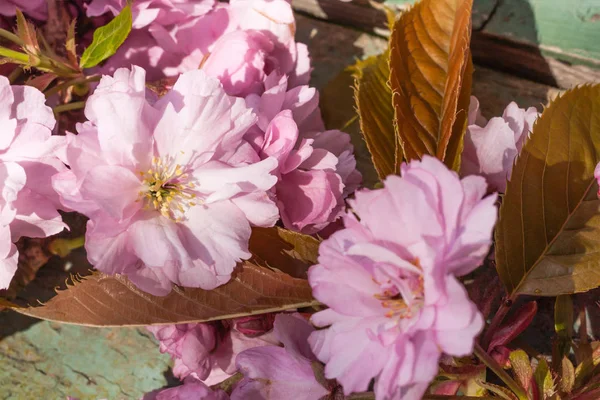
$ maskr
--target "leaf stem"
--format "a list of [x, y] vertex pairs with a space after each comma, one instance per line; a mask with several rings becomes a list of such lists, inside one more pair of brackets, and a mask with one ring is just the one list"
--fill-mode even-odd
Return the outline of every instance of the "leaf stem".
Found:
[[500, 326], [509, 312], [516, 300], [516, 296], [512, 295], [511, 297], [503, 299], [500, 307], [492, 319], [490, 324], [486, 330], [482, 340], [481, 339], [481, 344], [484, 349], [487, 349], [490, 344], [493, 335], [497, 330]]
[[22, 41], [18, 36], [7, 30], [0, 28], [0, 37], [4, 38], [20, 46], [24, 45], [23, 39]]
[[53, 108], [54, 113], [57, 114], [63, 112], [80, 109], [84, 108], [86, 103], [85, 101], [77, 101], [79, 102], [74, 102], [57, 106]]
[[18, 63], [25, 64], [29, 64], [29, 57], [27, 54], [16, 51], [3, 47], [0, 46], [0, 57], [3, 57], [11, 59], [18, 62]]
[[527, 394], [525, 392], [501, 366], [489, 355], [487, 353], [479, 344], [475, 344], [474, 353], [480, 360], [506, 384], [509, 389], [513, 391], [516, 396], [521, 400], [528, 400]]
[[49, 97], [60, 92], [62, 90], [74, 85], [99, 81], [101, 79], [101, 75], [93, 75], [85, 77], [79, 77], [65, 82], [57, 85], [50, 89], [45, 92], [46, 97]]

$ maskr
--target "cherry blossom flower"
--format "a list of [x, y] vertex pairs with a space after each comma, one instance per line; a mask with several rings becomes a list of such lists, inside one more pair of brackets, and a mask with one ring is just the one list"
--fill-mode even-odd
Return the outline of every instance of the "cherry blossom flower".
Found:
[[181, 380], [191, 376], [211, 384], [218, 383], [238, 371], [234, 361], [239, 353], [254, 347], [275, 344], [279, 343], [272, 332], [273, 326], [273, 319], [270, 314], [262, 315], [212, 323], [196, 323], [147, 327], [160, 342], [160, 353], [168, 353], [174, 360], [173, 374]]
[[16, 9], [18, 9], [28, 16], [40, 20], [46, 20], [48, 16], [47, 13], [47, 0], [4, 0], [0, 2], [0, 15], [12, 17], [16, 16]]
[[278, 171], [279, 179], [275, 189], [277, 202], [284, 225], [289, 229], [311, 233], [319, 231], [336, 219], [340, 214], [344, 205], [344, 199], [357, 188], [361, 180], [360, 174], [357, 170], [349, 135], [337, 130], [325, 131], [318, 107], [318, 94], [315, 89], [304, 85], [288, 89], [288, 81], [287, 77], [272, 73], [265, 81], [266, 91], [261, 95], [252, 94], [246, 97], [247, 102], [258, 114], [258, 123], [247, 132], [247, 138], [262, 157], [274, 157], [278, 159], [279, 165]]
[[35, 88], [28, 86], [11, 86], [6, 77], [0, 77], [0, 122], [3, 128], [0, 144], [0, 268], [0, 289], [7, 288], [17, 268], [18, 252], [14, 243], [21, 237], [46, 237], [60, 232], [66, 227], [57, 210], [60, 206], [59, 200], [51, 185], [51, 176], [66, 169], [63, 163], [57, 158], [56, 153], [64, 144], [64, 138], [50, 135], [55, 123], [53, 111], [46, 106], [44, 95]]
[[231, 396], [232, 400], [251, 400], [284, 399], [310, 400], [319, 399], [328, 394], [329, 390], [322, 386], [316, 379], [311, 364], [316, 359], [309, 346], [307, 340], [314, 329], [301, 315], [297, 314], [279, 314], [275, 317], [274, 334], [278, 341], [282, 343], [283, 347], [275, 345], [255, 347], [240, 353], [237, 357], [237, 364], [240, 371], [244, 374], [244, 378], [236, 387]]
[[145, 395], [141, 400], [228, 400], [229, 396], [224, 391], [219, 389], [213, 390], [209, 388], [206, 384], [194, 378], [189, 377], [185, 380], [183, 385], [167, 389], [154, 391]]
[[461, 168], [461, 175], [477, 174], [486, 177], [491, 189], [503, 193], [506, 189], [506, 184], [511, 175], [515, 158], [519, 153], [539, 114], [533, 106], [527, 109], [519, 108], [515, 102], [511, 102], [504, 111], [502, 117], [495, 117], [487, 121], [481, 116], [477, 99], [472, 95], [469, 115], [467, 132], [465, 136]]
[[249, 258], [248, 245], [251, 224], [258, 226], [271, 226], [278, 220], [278, 209], [266, 193], [278, 180], [270, 173], [278, 166], [275, 158], [261, 160], [249, 144], [243, 140], [243, 135], [256, 121], [256, 117], [242, 100], [227, 96], [219, 82], [198, 70], [182, 74], [171, 90], [160, 99], [146, 98], [144, 70], [138, 67], [118, 70], [113, 77], [104, 76], [93, 95], [87, 101], [85, 113], [89, 121], [78, 126], [78, 135], [68, 135], [66, 161], [71, 169], [54, 177], [53, 184], [65, 205], [89, 217], [86, 235], [86, 247], [89, 261], [98, 269], [109, 274], [119, 273], [127, 275], [141, 289], [156, 295], [168, 294], [173, 283], [185, 286], [212, 289], [228, 281], [237, 261]]
[[474, 340], [484, 326], [483, 318], [456, 277], [472, 272], [483, 261], [491, 244], [492, 230], [496, 220], [495, 194], [482, 198], [486, 192], [486, 183], [483, 177], [471, 176], [461, 179], [436, 159], [425, 155], [422, 161], [414, 161], [401, 167], [402, 177], [392, 176], [386, 178], [383, 189], [358, 191], [354, 200], [348, 201], [354, 212], [344, 216], [345, 228], [332, 235], [320, 245], [319, 263], [308, 271], [314, 297], [331, 308], [314, 314], [312, 321], [316, 326], [327, 328], [310, 334], [309, 342], [317, 358], [326, 363], [325, 376], [329, 379], [337, 379], [347, 393], [366, 391], [374, 377], [376, 399], [420, 399], [437, 372], [441, 352], [457, 356], [471, 354]]
[[[168, 25], [180, 22], [191, 17], [197, 17], [205, 14], [212, 10], [217, 0], [136, 0], [132, 5], [133, 29], [140, 29], [146, 27], [151, 24]], [[90, 17], [95, 17], [103, 14], [109, 12], [117, 16], [127, 3], [127, 0], [93, 0], [87, 7], [86, 14]]]

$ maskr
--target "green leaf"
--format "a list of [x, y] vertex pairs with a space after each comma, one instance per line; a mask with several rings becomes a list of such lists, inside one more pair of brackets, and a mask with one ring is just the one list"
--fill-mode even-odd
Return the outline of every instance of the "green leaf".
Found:
[[400, 164], [402, 160], [402, 150], [398, 141], [394, 125], [394, 110], [392, 102], [392, 93], [388, 83], [390, 71], [389, 66], [389, 50], [382, 54], [371, 57], [363, 61], [358, 61], [353, 68], [355, 80], [355, 99], [360, 121], [360, 128], [375, 167], [380, 179], [384, 179], [388, 175], [398, 173]]
[[534, 373], [534, 379], [536, 383], [540, 400], [546, 399], [553, 395], [555, 391], [554, 388], [554, 382], [551, 371], [545, 358], [541, 357], [538, 361], [538, 364]]
[[517, 396], [513, 392], [506, 388], [501, 386], [482, 381], [477, 381], [477, 384], [483, 388], [493, 393], [502, 399], [507, 400], [519, 400]]
[[566, 393], [570, 393], [574, 387], [575, 377], [575, 370], [573, 365], [566, 355], [562, 358], [561, 374], [561, 378], [559, 382], [559, 388], [561, 392]]
[[593, 171], [600, 160], [600, 85], [579, 87], [569, 91], [549, 105], [535, 124], [531, 135], [515, 164], [500, 210], [500, 216], [496, 230], [496, 267], [509, 295], [520, 294], [551, 296], [587, 291], [600, 285], [600, 202], [597, 195], [598, 187]]
[[426, 155], [436, 156], [452, 169], [459, 169], [463, 137], [465, 133], [471, 88], [471, 78], [472, 70], [470, 50], [472, 0], [422, 0], [401, 15], [394, 25], [390, 39], [390, 84], [393, 95], [393, 100], [398, 137], [406, 160], [419, 159]]
[[130, 5], [128, 3], [115, 18], [106, 25], [95, 30], [93, 36], [93, 40], [89, 47], [86, 48], [81, 58], [80, 63], [80, 68], [89, 68], [93, 67], [114, 54], [127, 38], [132, 28], [132, 14]]

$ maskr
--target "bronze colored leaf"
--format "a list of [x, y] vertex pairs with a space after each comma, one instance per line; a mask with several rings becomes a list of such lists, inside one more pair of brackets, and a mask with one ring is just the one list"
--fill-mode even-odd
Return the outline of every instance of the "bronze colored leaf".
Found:
[[75, 278], [73, 284], [43, 305], [36, 307], [15, 308], [16, 311], [29, 316], [58, 322], [90, 326], [142, 326], [154, 324], [167, 324], [209, 321], [310, 306], [316, 304], [311, 295], [311, 288], [306, 280], [294, 278], [286, 274], [245, 262], [235, 272], [230, 282], [213, 290], [206, 290], [175, 287], [169, 295], [163, 297], [150, 295], [142, 291], [121, 275], [109, 276], [99, 273], [79, 279]]
[[307, 271], [310, 266], [317, 263], [317, 258], [319, 245], [319, 241], [311, 236], [276, 227], [270, 228], [260, 228], [254, 227], [252, 233], [249, 245], [250, 250], [253, 256], [252, 261], [259, 265], [265, 265], [282, 271], [297, 278], [307, 279]]
[[470, 58], [471, 16], [472, 0], [423, 0], [401, 15], [396, 22], [390, 38], [390, 82], [393, 98], [398, 137], [406, 159], [419, 159], [426, 154], [433, 155], [444, 161], [448, 167], [457, 169], [460, 164], [460, 156], [462, 148], [462, 138], [466, 129], [466, 121], [469, 103], [472, 68]]
[[392, 93], [388, 83], [390, 73], [389, 64], [389, 50], [382, 54], [371, 57], [363, 61], [358, 61], [353, 68], [355, 80], [355, 100], [360, 120], [360, 128], [375, 167], [380, 179], [384, 179], [387, 175], [397, 173], [402, 159], [402, 152], [397, 139], [394, 124], [394, 108], [392, 102]]
[[363, 136], [360, 131], [360, 125], [355, 103], [354, 94], [355, 79], [354, 76], [354, 66], [350, 66], [341, 71], [336, 77], [329, 81], [325, 87], [320, 91], [320, 106], [323, 119], [327, 129], [338, 129], [348, 133], [354, 148], [354, 154], [356, 161], [356, 168], [362, 175], [362, 186], [369, 188], [373, 188], [380, 181], [378, 174], [374, 168], [372, 159]]
[[531, 136], [523, 148], [513, 170], [500, 210], [500, 216], [496, 231], [496, 256], [497, 270], [509, 294], [524, 294], [550, 296], [587, 291], [600, 285], [600, 201], [597, 194], [598, 186], [593, 172], [600, 159], [600, 85], [580, 87], [569, 91], [549, 105], [535, 124]]

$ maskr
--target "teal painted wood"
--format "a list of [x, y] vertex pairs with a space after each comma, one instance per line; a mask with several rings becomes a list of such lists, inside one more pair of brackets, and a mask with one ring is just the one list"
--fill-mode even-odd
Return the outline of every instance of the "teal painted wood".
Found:
[[83, 400], [112, 399], [138, 399], [145, 393], [166, 385], [165, 373], [170, 367], [169, 356], [160, 354], [157, 344], [149, 333], [142, 329], [103, 329], [82, 327], [43, 322], [38, 322], [25, 330], [4, 338], [0, 342], [0, 399], [6, 400], [37, 399], [51, 400], [58, 399], [66, 399], [67, 394]]
[[484, 32], [489, 34], [502, 36], [518, 42], [538, 45], [544, 54], [555, 58], [577, 63], [600, 67], [600, 0], [503, 0], [485, 27]]
[[[473, 13], [473, 29], [496, 37], [539, 47], [544, 55], [572, 63], [585, 65], [600, 68], [600, 0], [474, 0]], [[414, 4], [417, 0], [387, 0], [386, 3], [398, 6]]]

